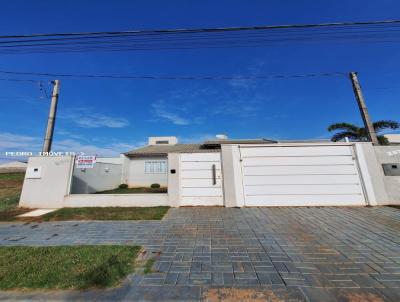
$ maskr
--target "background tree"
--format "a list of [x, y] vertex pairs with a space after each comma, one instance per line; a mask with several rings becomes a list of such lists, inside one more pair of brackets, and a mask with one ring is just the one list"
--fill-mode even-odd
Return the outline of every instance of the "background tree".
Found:
[[[368, 137], [366, 129], [363, 127], [359, 127], [353, 124], [349, 123], [334, 123], [329, 126], [328, 129], [329, 132], [340, 130], [331, 137], [331, 141], [339, 141], [345, 139], [346, 136], [352, 141], [368, 141]], [[374, 122], [373, 126], [377, 134], [385, 129], [399, 129], [399, 123], [391, 120], [379, 120], [381, 121]], [[387, 138], [382, 135], [377, 135], [378, 140], [381, 145], [387, 145], [389, 142]]]

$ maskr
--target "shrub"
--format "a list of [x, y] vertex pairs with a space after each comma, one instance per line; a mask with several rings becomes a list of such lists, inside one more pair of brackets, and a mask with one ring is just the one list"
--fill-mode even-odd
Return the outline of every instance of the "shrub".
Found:
[[126, 184], [120, 184], [118, 188], [121, 189], [127, 189], [128, 187], [128, 185]]
[[160, 188], [160, 184], [156, 183], [153, 184], [152, 183], [150, 187], [153, 189], [155, 189]]

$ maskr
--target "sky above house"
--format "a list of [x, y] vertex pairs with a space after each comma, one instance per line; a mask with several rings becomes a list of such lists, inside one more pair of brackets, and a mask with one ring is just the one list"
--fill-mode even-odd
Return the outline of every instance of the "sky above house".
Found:
[[[253, 80], [147, 80], [62, 78], [57, 119], [54, 136], [53, 151], [70, 151], [102, 156], [114, 156], [146, 143], [148, 136], [177, 136], [181, 142], [200, 142], [219, 134], [225, 134], [232, 138], [307, 139], [326, 139], [331, 136], [326, 127], [331, 123], [344, 121], [363, 125], [349, 80], [346, 76], [312, 77]], [[35, 54], [0, 54], [0, 70], [85, 74], [208, 76], [292, 75], [297, 74], [358, 71], [371, 116], [374, 120], [387, 119], [400, 120], [399, 79], [400, 71], [400, 41], [392, 41], [368, 43], [355, 40], [335, 41], [291, 42], [260, 47], [142, 51]], [[21, 1], [2, 1], [0, 13], [0, 35], [65, 32], [100, 31], [113, 31], [137, 29], [194, 28], [362, 21], [400, 19], [400, 2], [395, 0], [325, 1], [306, 0], [214, 1], [127, 1]], [[5, 81], [10, 75], [0, 74], [0, 158], [4, 161], [6, 151], [39, 151], [42, 145], [50, 102], [37, 83]], [[49, 95], [51, 87], [47, 82], [53, 78], [32, 76], [12, 76], [27, 79], [42, 80]]]

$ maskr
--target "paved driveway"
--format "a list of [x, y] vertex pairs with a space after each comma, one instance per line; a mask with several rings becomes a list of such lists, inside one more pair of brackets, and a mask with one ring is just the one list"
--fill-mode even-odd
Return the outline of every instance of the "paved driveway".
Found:
[[122, 287], [116, 290], [79, 292], [55, 292], [22, 294], [7, 292], [0, 293], [0, 298], [31, 298], [99, 300], [119, 299], [150, 300], [211, 300], [224, 299], [228, 301], [245, 299], [279, 301], [390, 301], [400, 301], [400, 210], [386, 207], [362, 208], [327, 207], [323, 208], [185, 208], [171, 209], [163, 221], [123, 222], [64, 222], [33, 224], [0, 224], [0, 245], [46, 245], [119, 243], [143, 245], [149, 255], [154, 255], [157, 259], [154, 268], [157, 272], [146, 275], [131, 275]]

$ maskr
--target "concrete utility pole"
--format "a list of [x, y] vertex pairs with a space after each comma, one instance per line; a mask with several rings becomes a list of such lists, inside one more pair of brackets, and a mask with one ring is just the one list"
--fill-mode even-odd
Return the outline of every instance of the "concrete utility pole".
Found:
[[44, 142], [42, 152], [50, 152], [53, 138], [53, 134], [55, 123], [57, 107], [58, 100], [59, 94], [59, 89], [60, 81], [58, 80], [54, 80], [53, 83], [54, 86], [52, 96], [50, 108], [48, 119], [47, 127]]
[[379, 145], [379, 144], [375, 130], [367, 109], [362, 92], [361, 87], [358, 80], [357, 73], [355, 72], [350, 72], [349, 75], [350, 78], [352, 83], [353, 89], [359, 108], [369, 140], [374, 144], [372, 145]]

